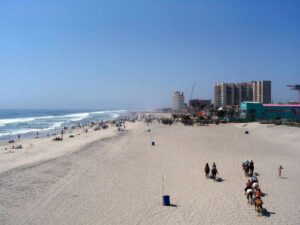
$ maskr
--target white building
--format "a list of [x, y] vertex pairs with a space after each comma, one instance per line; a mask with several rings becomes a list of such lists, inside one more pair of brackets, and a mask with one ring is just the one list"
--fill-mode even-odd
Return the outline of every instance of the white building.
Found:
[[180, 111], [184, 109], [184, 93], [179, 91], [175, 91], [173, 95], [173, 111]]

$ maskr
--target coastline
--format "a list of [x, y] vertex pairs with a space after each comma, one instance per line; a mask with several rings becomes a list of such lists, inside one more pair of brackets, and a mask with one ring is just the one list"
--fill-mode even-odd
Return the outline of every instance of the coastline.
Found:
[[[0, 173], [16, 167], [41, 161], [43, 161], [63, 156], [63, 155], [77, 151], [85, 145], [94, 141], [95, 141], [115, 136], [120, 133], [117, 128], [112, 125], [107, 128], [95, 131], [93, 128], [90, 128], [88, 133], [85, 132], [86, 127], [73, 131], [68, 129], [64, 135], [64, 141], [53, 141], [53, 138], [60, 137], [60, 135], [50, 136], [49, 137], [45, 136], [38, 138], [26, 138], [18, 140], [11, 144], [4, 140], [0, 145]], [[127, 122], [128, 126], [126, 130], [132, 129], [132, 125]], [[18, 149], [12, 147], [17, 146], [22, 144], [22, 148]], [[75, 137], [70, 138], [71, 133]]]
[[92, 123], [104, 123], [117, 120], [117, 119], [131, 115], [134, 112], [126, 110], [104, 110], [100, 111], [70, 110], [0, 110], [0, 142], [19, 139], [19, 135], [23, 139], [33, 138], [37, 137], [43, 137], [55, 135], [60, 134], [61, 130], [76, 128], [80, 128], [83, 126], [89, 125]]

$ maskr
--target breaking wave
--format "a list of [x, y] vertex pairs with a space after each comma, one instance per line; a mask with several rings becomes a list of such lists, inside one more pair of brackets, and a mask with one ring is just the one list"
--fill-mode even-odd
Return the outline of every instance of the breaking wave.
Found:
[[28, 134], [32, 134], [37, 132], [41, 133], [60, 128], [63, 126], [70, 126], [77, 123], [89, 121], [99, 121], [112, 119], [116, 118], [121, 115], [127, 113], [127, 110], [108, 110], [106, 111], [80, 112], [78, 113], [70, 113], [58, 115], [49, 115], [24, 117], [24, 118], [20, 117], [16, 118], [0, 118], [0, 137], [5, 137], [19, 135]]

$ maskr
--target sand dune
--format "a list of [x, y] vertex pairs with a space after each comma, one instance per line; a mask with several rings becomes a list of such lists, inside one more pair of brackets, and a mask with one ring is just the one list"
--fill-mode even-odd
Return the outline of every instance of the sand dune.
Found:
[[[288, 127], [251, 124], [244, 127], [239, 124], [214, 125], [207, 127], [185, 127], [180, 124], [169, 126], [155, 124], [148, 127], [140, 122], [131, 125], [128, 131], [121, 133], [113, 131], [105, 137], [95, 132], [68, 142], [60, 143], [60, 154], [46, 155], [54, 149], [53, 143], [44, 148], [42, 156], [39, 150], [28, 150], [27, 154], [14, 155], [15, 159], [0, 155], [2, 166], [0, 177], [0, 224], [44, 224], [80, 224], [84, 225], [107, 224], [262, 224], [300, 224], [299, 208], [300, 195], [298, 190], [300, 185], [300, 169], [298, 165], [300, 158], [300, 129]], [[252, 159], [255, 163], [255, 167], [262, 190], [266, 194], [263, 198], [265, 211], [264, 216], [258, 216], [253, 206], [248, 205], [243, 191], [246, 180], [241, 169], [241, 162], [245, 159]], [[203, 169], [206, 162], [216, 162], [222, 182], [214, 182], [205, 178]], [[162, 175], [164, 179], [164, 194], [170, 195], [173, 207], [163, 207], [161, 203], [162, 199]], [[283, 179], [277, 178], [277, 169], [280, 164], [284, 166]], [[156, 146], [150, 146], [151, 138], [156, 142]], [[36, 155], [34, 161], [30, 160], [31, 155]], [[249, 135], [244, 134], [245, 129], [249, 131]], [[145, 131], [150, 128], [151, 133]]]

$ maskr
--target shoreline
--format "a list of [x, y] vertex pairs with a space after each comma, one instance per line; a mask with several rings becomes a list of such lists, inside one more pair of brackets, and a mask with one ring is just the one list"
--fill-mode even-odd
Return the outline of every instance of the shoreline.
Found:
[[[92, 128], [90, 128], [88, 133], [85, 132], [86, 127], [71, 133], [70, 133], [69, 129], [68, 132], [64, 134], [64, 141], [53, 141], [54, 136], [35, 138], [31, 138], [18, 140], [11, 144], [7, 143], [1, 143], [0, 148], [0, 173], [2, 172], [22, 165], [58, 157], [62, 156], [71, 152], [75, 152], [83, 146], [94, 141], [100, 140], [111, 137], [117, 136], [122, 131], [118, 131], [117, 127], [110, 125], [107, 129], [95, 130]], [[132, 125], [129, 121], [126, 124], [126, 131], [132, 129]], [[22, 145], [21, 149], [14, 148], [11, 146], [17, 146]], [[71, 134], [75, 137], [70, 138], [69, 135]]]
[[[37, 136], [41, 137], [48, 136], [52, 136], [56, 134], [60, 134], [61, 130], [75, 128], [88, 125], [91, 123], [108, 123], [124, 118], [134, 115], [137, 111], [121, 110], [88, 111], [82, 110], [77, 111], [63, 110], [53, 110], [48, 112], [48, 110], [45, 111], [41, 110], [28, 110], [36, 113], [32, 114], [25, 113], [22, 118], [20, 115], [15, 115], [16, 113], [11, 115], [7, 114], [8, 118], [4, 114], [4, 118], [0, 118], [0, 128], [2, 129], [0, 135], [0, 142], [11, 140], [17, 140], [20, 135], [23, 139], [34, 138]], [[25, 110], [17, 110], [17, 112], [21, 113]], [[15, 118], [11, 118], [13, 115], [17, 116]], [[46, 111], [49, 114], [45, 114]]]

